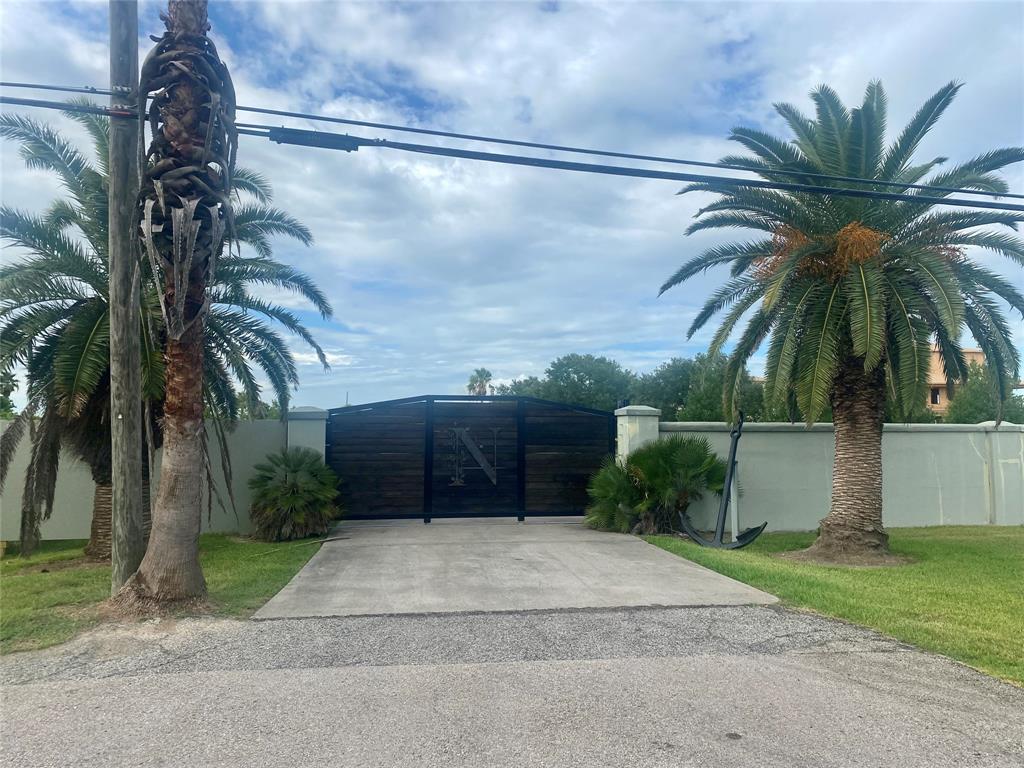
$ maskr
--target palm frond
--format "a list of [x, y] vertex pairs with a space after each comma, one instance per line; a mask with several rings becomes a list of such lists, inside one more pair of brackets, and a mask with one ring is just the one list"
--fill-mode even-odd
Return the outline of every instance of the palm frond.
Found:
[[705, 216], [691, 225], [686, 231], [687, 236], [702, 230], [720, 228], [746, 228], [758, 230], [770, 233], [774, 232], [777, 227], [777, 222], [765, 217], [742, 213], [715, 213]]
[[[329, 370], [330, 366], [322, 349], [310, 332], [299, 320], [297, 316], [285, 308], [251, 295], [238, 295], [233, 297], [231, 305], [240, 309], [253, 311], [261, 314], [277, 322], [299, 337], [314, 350], [324, 370]], [[216, 294], [212, 292], [212, 298], [216, 299]]]
[[96, 301], [82, 308], [62, 331], [53, 365], [56, 400], [61, 415], [65, 418], [77, 417], [109, 367], [109, 313], [105, 303]]
[[819, 158], [830, 172], [843, 175], [847, 171], [848, 137], [850, 126], [850, 115], [835, 91], [827, 85], [819, 85], [810, 95], [815, 104], [817, 115], [817, 128], [815, 132], [816, 144]]
[[12, 245], [18, 246], [37, 256], [37, 260], [29, 260], [3, 268], [0, 272], [4, 279], [31, 269], [37, 269], [46, 273], [64, 275], [84, 282], [95, 292], [105, 295], [107, 288], [107, 271], [99, 260], [87, 254], [80, 242], [68, 236], [57, 227], [47, 224], [42, 218], [5, 206], [0, 206], [0, 238]]
[[273, 191], [268, 178], [263, 174], [252, 169], [236, 167], [232, 175], [232, 186], [236, 192], [244, 192], [250, 195], [260, 204], [266, 206], [273, 202]]
[[[1008, 192], [1005, 182], [997, 177], [990, 176], [993, 172], [1015, 163], [1024, 162], [1024, 147], [1009, 147], [990, 151], [957, 166], [928, 180], [928, 185], [961, 188], [970, 188], [993, 192]], [[941, 193], [927, 192], [931, 196], [944, 196], [952, 193]]]
[[960, 246], [972, 246], [994, 251], [1010, 259], [1020, 265], [1024, 267], [1024, 239], [1008, 234], [1000, 232], [971, 232], [958, 234], [955, 238], [949, 238], [949, 244]]
[[0, 492], [4, 487], [8, 472], [16, 454], [17, 449], [36, 414], [38, 406], [38, 401], [30, 400], [28, 404], [17, 414], [13, 420], [8, 421], [5, 429], [0, 436]]
[[1024, 293], [1017, 286], [996, 273], [967, 261], [952, 265], [965, 295], [974, 295], [978, 289], [994, 293], [1024, 317]]
[[313, 243], [313, 235], [307, 226], [294, 217], [280, 209], [260, 204], [247, 204], [236, 207], [234, 214], [235, 237], [242, 243], [246, 243], [252, 234], [263, 236], [282, 235], [293, 238], [308, 246]]
[[849, 325], [854, 355], [863, 359], [865, 372], [873, 371], [882, 360], [885, 339], [886, 313], [885, 285], [882, 272], [877, 265], [870, 263], [853, 264], [850, 271], [843, 280], [843, 291], [849, 311]]
[[1011, 338], [1011, 332], [999, 307], [993, 302], [976, 297], [965, 308], [965, 322], [978, 344], [985, 354], [986, 364], [993, 369], [994, 379], [999, 400], [999, 409], [997, 413], [997, 422], [1002, 420], [1002, 404], [1012, 392], [1012, 383], [1017, 380], [1020, 370], [1019, 356], [1013, 345], [1007, 340]]
[[753, 292], [759, 296], [763, 291], [763, 286], [760, 281], [753, 277], [741, 276], [730, 280], [708, 298], [704, 306], [695, 318], [687, 332], [688, 339], [704, 326], [710, 318], [727, 306]]
[[708, 347], [707, 354], [710, 358], [720, 354], [722, 348], [730, 336], [736, 325], [743, 316], [760, 298], [757, 294], [751, 293], [738, 300], [729, 311], [717, 329]]
[[259, 257], [255, 258], [232, 256], [226, 257], [218, 264], [218, 284], [225, 286], [225, 290], [251, 285], [262, 285], [271, 286], [292, 292], [310, 301], [324, 319], [331, 318], [333, 311], [329, 301], [324, 293], [309, 276], [299, 270], [270, 258]]
[[929, 342], [930, 331], [925, 318], [926, 313], [917, 293], [912, 286], [900, 284], [896, 277], [885, 274], [884, 278], [889, 289], [891, 304], [888, 320], [888, 358], [893, 375], [890, 381], [898, 414], [906, 419], [924, 400], [927, 387], [931, 348]]
[[[22, 145], [21, 154], [23, 159], [31, 169], [52, 171], [59, 176], [62, 183], [81, 206], [90, 202], [98, 184], [99, 174], [80, 151], [48, 125], [15, 113], [2, 113], [0, 117], [0, 136], [17, 141]], [[90, 189], [89, 181], [94, 182], [94, 188]]]
[[659, 296], [671, 288], [682, 283], [696, 275], [705, 272], [715, 266], [732, 262], [743, 262], [745, 269], [755, 258], [767, 258], [772, 253], [772, 242], [769, 238], [751, 242], [727, 244], [710, 248], [686, 262], [667, 280], [663, 283], [659, 290]]
[[916, 249], [909, 252], [908, 264], [914, 271], [920, 289], [933, 303], [939, 319], [949, 334], [954, 337], [958, 336], [964, 313], [964, 306], [958, 283], [950, 265], [943, 257], [927, 249]]
[[739, 405], [740, 388], [749, 358], [753, 355], [770, 332], [778, 312], [762, 307], [757, 310], [750, 319], [727, 362], [723, 382], [723, 407], [726, 415], [735, 416]]
[[[93, 151], [101, 173], [104, 176], [108, 175], [109, 149], [109, 117], [98, 114], [72, 110], [67, 110], [62, 112], [64, 116], [76, 122], [88, 132], [93, 142]], [[87, 97], [70, 98], [68, 103], [74, 106], [96, 107], [100, 106]]]
[[[749, 128], [737, 127], [732, 129], [729, 139], [739, 143], [759, 157], [769, 167], [779, 170], [801, 170], [813, 173], [819, 170], [808, 161], [794, 145], [785, 142], [765, 132]], [[723, 158], [720, 162], [734, 164], [750, 161], [745, 158]]]
[[969, 368], [957, 335], [950, 334], [944, 326], [937, 318], [926, 297], [921, 296], [930, 315], [926, 320], [930, 320], [929, 327], [934, 334], [936, 344], [938, 348], [946, 381], [946, 387], [950, 397], [954, 396], [957, 383], [967, 379]]
[[808, 308], [822, 291], [822, 287], [813, 281], [805, 280], [795, 292], [794, 301], [788, 302], [780, 312], [771, 344], [767, 355], [765, 395], [777, 400], [782, 398], [793, 389], [794, 378], [793, 373], [799, 347], [799, 341], [804, 330], [803, 320]]
[[796, 395], [801, 410], [808, 424], [813, 423], [824, 411], [828, 404], [832, 385], [839, 363], [839, 344], [845, 308], [838, 282], [823, 301], [808, 312], [807, 327], [797, 359]]
[[796, 137], [795, 142], [802, 152], [820, 172], [824, 170], [825, 166], [818, 154], [816, 137], [817, 127], [814, 122], [805, 116], [795, 106], [785, 103], [777, 103], [773, 105], [777, 113], [785, 120]]
[[926, 101], [887, 152], [880, 173], [880, 178], [884, 180], [895, 180], [908, 163], [920, 142], [935, 124], [946, 109], [952, 102], [962, 85], [954, 81], [945, 85]]

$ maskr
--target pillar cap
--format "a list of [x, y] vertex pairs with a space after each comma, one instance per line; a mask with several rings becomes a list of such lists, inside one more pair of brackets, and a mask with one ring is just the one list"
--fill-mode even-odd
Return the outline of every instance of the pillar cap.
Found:
[[288, 421], [305, 420], [327, 420], [329, 414], [326, 410], [310, 406], [300, 406], [289, 410], [287, 415]]
[[640, 405], [629, 405], [614, 411], [614, 416], [640, 416], [661, 417], [661, 410], [656, 408]]

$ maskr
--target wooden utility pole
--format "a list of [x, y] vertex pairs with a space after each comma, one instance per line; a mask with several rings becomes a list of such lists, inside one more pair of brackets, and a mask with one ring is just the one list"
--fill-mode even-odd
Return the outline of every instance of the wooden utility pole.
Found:
[[[142, 422], [139, 339], [140, 329], [140, 269], [135, 247], [135, 207], [138, 185], [138, 123], [131, 119], [111, 117], [109, 148], [109, 281], [112, 461], [112, 594], [116, 594], [125, 581], [137, 570], [146, 549], [146, 517], [142, 497]], [[111, 107], [137, 109], [138, 69], [138, 17], [137, 0], [109, 0], [110, 60]]]

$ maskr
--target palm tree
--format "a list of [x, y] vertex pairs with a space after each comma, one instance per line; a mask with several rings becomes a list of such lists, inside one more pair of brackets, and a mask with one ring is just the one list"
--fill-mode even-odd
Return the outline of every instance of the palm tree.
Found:
[[[59, 177], [69, 196], [53, 203], [42, 217], [0, 206], [0, 238], [32, 255], [0, 270], [0, 371], [26, 365], [28, 405], [4, 434], [0, 451], [0, 484], [4, 480], [15, 448], [26, 431], [32, 431], [34, 449], [26, 478], [22, 552], [31, 552], [38, 538], [40, 522], [50, 515], [56, 467], [48, 465], [62, 445], [89, 466], [96, 487], [88, 555], [100, 559], [110, 558], [111, 484], [109, 402], [107, 175], [108, 118], [69, 111], [66, 115], [83, 126], [92, 138], [96, 164], [48, 126], [17, 115], [0, 115], [0, 136], [21, 142], [23, 158], [30, 167], [51, 171]], [[204, 395], [207, 411], [230, 424], [241, 411], [252, 412], [262, 407], [256, 369], [270, 382], [280, 412], [286, 412], [290, 386], [297, 383], [296, 365], [286, 342], [271, 326], [274, 322], [307, 341], [324, 362], [323, 352], [299, 319], [285, 308], [254, 295], [252, 289], [265, 285], [305, 297], [326, 318], [332, 313], [328, 301], [307, 276], [273, 259], [269, 237], [283, 234], [310, 246], [313, 237], [304, 225], [272, 205], [272, 192], [266, 179], [257, 173], [237, 168], [234, 189], [242, 195], [235, 213], [234, 241], [253, 250], [249, 256], [230, 251], [221, 259], [211, 291], [211, 304], [204, 341]], [[140, 281], [144, 313], [139, 322], [144, 400], [149, 404], [149, 435], [157, 444], [165, 377], [162, 351], [166, 341], [158, 300], [148, 264], [141, 264], [146, 278]], [[31, 425], [32, 418], [42, 412], [42, 419]]]
[[467, 386], [467, 392], [472, 395], [477, 395], [484, 396], [488, 394], [489, 385], [492, 379], [492, 374], [487, 368], [477, 368], [470, 377]]
[[[987, 229], [991, 224], [1015, 229], [1024, 216], [1007, 211], [937, 210], [933, 202], [900, 202], [807, 193], [732, 188], [711, 183], [691, 185], [682, 191], [717, 192], [719, 199], [702, 209], [687, 234], [714, 228], [748, 228], [762, 233], [759, 239], [716, 246], [687, 261], [662, 287], [662, 292], [714, 266], [730, 265], [732, 278], [711, 295], [689, 329], [690, 337], [720, 311], [728, 310], [710, 345], [713, 352], [720, 350], [742, 318], [752, 312], [729, 359], [724, 395], [731, 410], [745, 362], [768, 339], [765, 399], [785, 400], [792, 394], [809, 424], [831, 405], [835, 429], [835, 454], [831, 505], [812, 550], [823, 558], [886, 552], [888, 544], [882, 521], [881, 432], [887, 389], [894, 408], [905, 415], [924, 402], [931, 336], [937, 338], [948, 380], [964, 380], [968, 372], [958, 339], [965, 328], [974, 336], [1001, 383], [1015, 379], [1019, 364], [1002, 302], [1024, 315], [1024, 300], [1017, 282], [1000, 276], [969, 256], [966, 248], [985, 248], [1024, 265], [1024, 241], [1011, 234]], [[996, 149], [943, 172], [935, 172], [945, 157], [915, 163], [914, 150], [957, 95], [961, 84], [949, 83], [928, 99], [892, 144], [885, 148], [886, 98], [881, 83], [871, 82], [861, 105], [849, 111], [831, 88], [822, 85], [810, 94], [817, 111], [813, 121], [788, 103], [775, 106], [795, 137], [789, 142], [755, 129], [736, 128], [730, 136], [753, 154], [722, 159], [749, 169], [767, 180], [820, 184], [820, 180], [791, 173], [828, 174], [907, 184], [918, 183], [999, 193], [1008, 187], [995, 171], [1024, 159], [1024, 148]], [[852, 183], [853, 188], [903, 192], [918, 197], [946, 198], [948, 192]]]
[[204, 328], [207, 322], [216, 267], [234, 227], [231, 195], [238, 135], [234, 125], [234, 89], [229, 74], [208, 34], [207, 0], [169, 0], [167, 13], [161, 15], [167, 29], [141, 66], [139, 94], [154, 94], [148, 111], [153, 136], [140, 166], [142, 179], [137, 210], [142, 249], [151, 266], [167, 337], [165, 349], [164, 449], [159, 489], [152, 513], [152, 527], [143, 561], [115, 598], [124, 606], [202, 599], [207, 589], [199, 561], [198, 543], [201, 518], [201, 490], [196, 480], [203, 468]]

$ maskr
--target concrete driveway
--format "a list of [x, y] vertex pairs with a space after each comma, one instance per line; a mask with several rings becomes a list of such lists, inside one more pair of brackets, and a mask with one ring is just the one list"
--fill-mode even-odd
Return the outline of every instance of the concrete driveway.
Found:
[[773, 604], [776, 598], [647, 544], [636, 537], [596, 532], [583, 527], [578, 519], [530, 518], [523, 524], [512, 519], [436, 520], [427, 526], [420, 521], [352, 521], [341, 524], [332, 535], [339, 540], [327, 542], [294, 579], [256, 614], [257, 619], [445, 612], [546, 610], [614, 607]]

